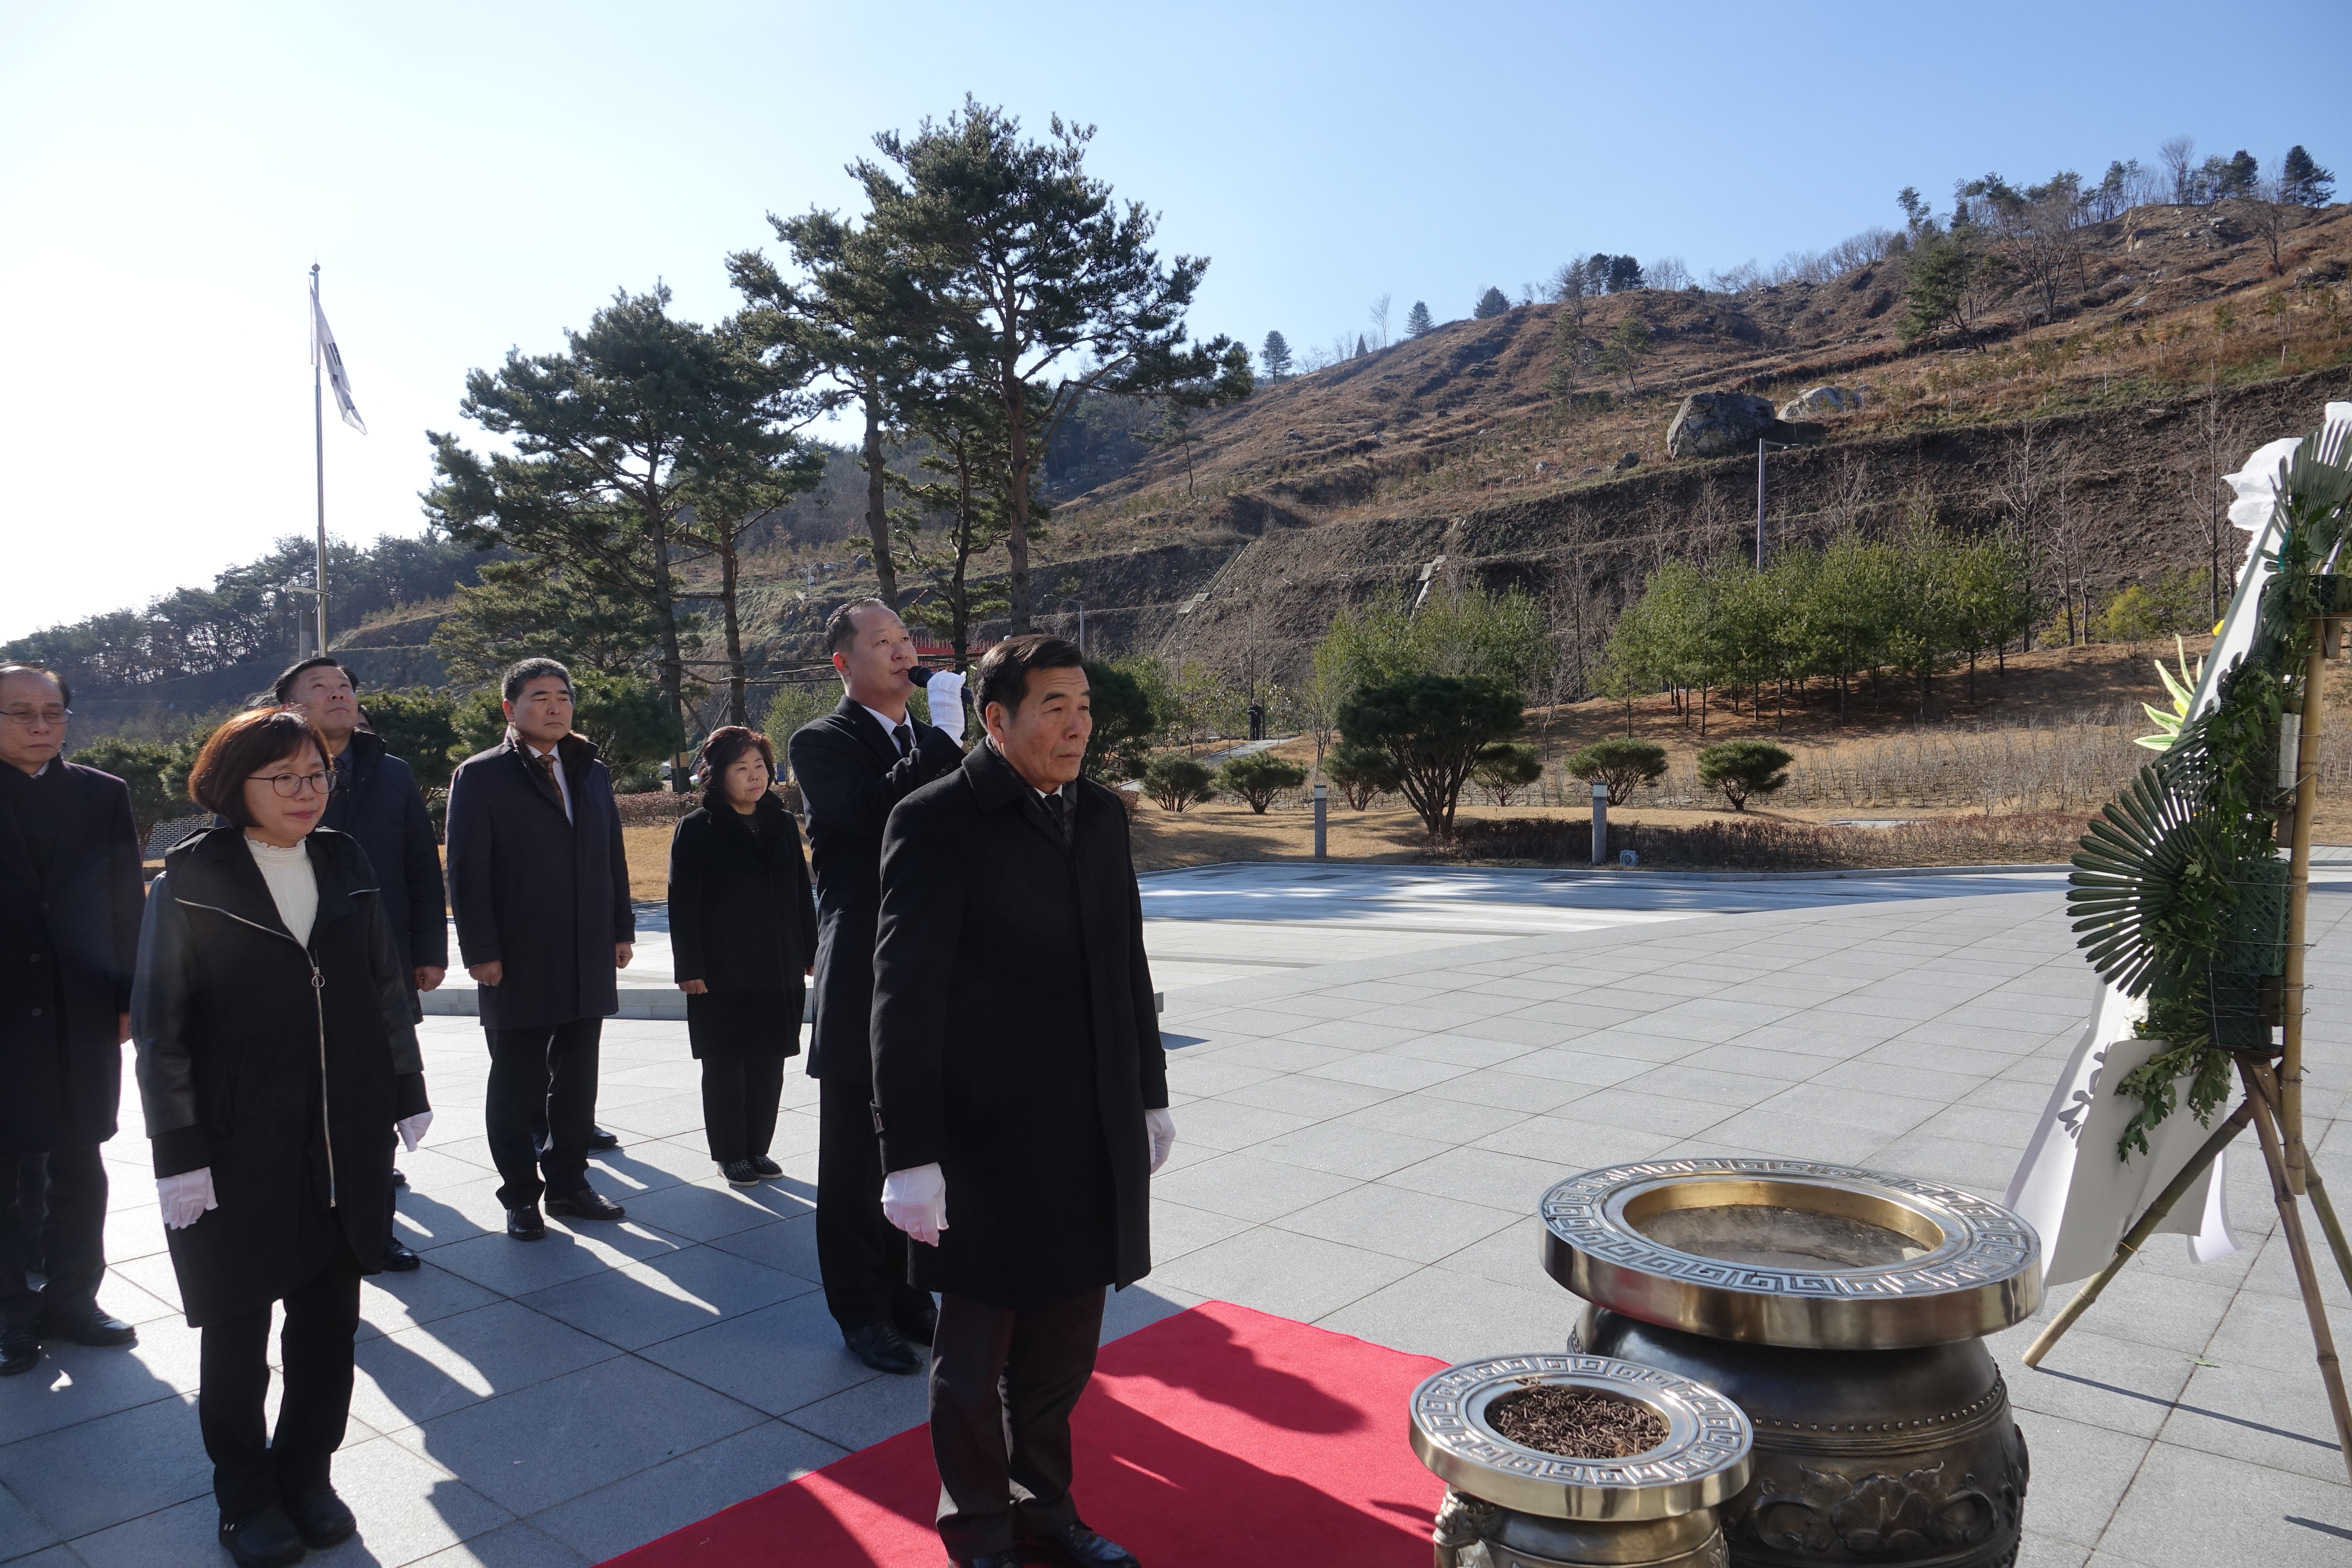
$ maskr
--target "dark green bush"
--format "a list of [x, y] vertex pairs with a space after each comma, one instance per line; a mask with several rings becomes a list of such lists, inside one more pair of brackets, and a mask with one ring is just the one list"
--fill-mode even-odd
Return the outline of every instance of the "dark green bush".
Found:
[[1341, 742], [1329, 752], [1321, 768], [1326, 780], [1338, 786], [1350, 808], [1364, 811], [1381, 795], [1393, 792], [1398, 785], [1394, 767], [1385, 753]]
[[1664, 775], [1667, 767], [1666, 751], [1657, 743], [1621, 737], [1601, 740], [1579, 751], [1568, 762], [1569, 773], [1587, 783], [1599, 782], [1607, 785], [1609, 804], [1613, 806], [1624, 805], [1637, 787], [1652, 784]]
[[1162, 752], [1149, 756], [1141, 774], [1144, 790], [1163, 808], [1180, 814], [1190, 805], [1213, 798], [1215, 792], [1209, 769], [1182, 752]]
[[1255, 814], [1264, 814], [1279, 791], [1298, 787], [1306, 782], [1307, 772], [1266, 751], [1228, 759], [1219, 769], [1215, 778], [1218, 786], [1245, 801]]
[[1743, 811], [1749, 799], [1775, 793], [1788, 783], [1788, 768], [1794, 759], [1791, 753], [1776, 744], [1759, 740], [1740, 739], [1712, 745], [1698, 752], [1698, 777], [1703, 786], [1720, 791], [1735, 811]]
[[1496, 805], [1508, 806], [1511, 794], [1535, 783], [1542, 774], [1540, 752], [1530, 744], [1496, 742], [1482, 749], [1473, 771], [1472, 779], [1493, 797]]

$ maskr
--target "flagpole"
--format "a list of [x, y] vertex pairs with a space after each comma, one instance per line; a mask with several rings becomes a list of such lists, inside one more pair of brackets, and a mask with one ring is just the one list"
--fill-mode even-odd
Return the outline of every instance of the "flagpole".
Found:
[[314, 461], [317, 501], [316, 544], [316, 655], [324, 656], [328, 647], [327, 571], [327, 542], [324, 520], [323, 431], [321, 366], [322, 351], [319, 342], [319, 264], [315, 263], [310, 270], [313, 315], [314, 417]]

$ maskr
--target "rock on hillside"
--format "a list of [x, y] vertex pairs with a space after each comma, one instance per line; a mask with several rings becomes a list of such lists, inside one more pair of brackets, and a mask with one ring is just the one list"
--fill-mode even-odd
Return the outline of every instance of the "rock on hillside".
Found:
[[1696, 393], [1685, 398], [1669, 427], [1665, 444], [1670, 457], [1709, 458], [1754, 450], [1759, 439], [1792, 445], [1813, 445], [1825, 437], [1825, 427], [1818, 424], [1792, 423], [1776, 416], [1770, 404], [1763, 398], [1744, 393]]

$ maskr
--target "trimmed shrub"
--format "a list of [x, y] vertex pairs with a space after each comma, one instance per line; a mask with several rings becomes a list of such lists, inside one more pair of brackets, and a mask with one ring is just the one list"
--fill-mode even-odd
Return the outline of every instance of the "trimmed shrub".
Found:
[[1165, 810], [1181, 813], [1190, 805], [1212, 799], [1215, 793], [1210, 771], [1189, 756], [1176, 752], [1160, 752], [1149, 756], [1141, 774], [1144, 790]]
[[1656, 743], [1622, 737], [1602, 740], [1580, 750], [1570, 759], [1566, 768], [1572, 776], [1587, 783], [1605, 783], [1611, 806], [1624, 805], [1636, 788], [1655, 783], [1668, 769], [1666, 750]]
[[1794, 759], [1790, 752], [1771, 742], [1749, 738], [1723, 742], [1703, 749], [1697, 757], [1698, 776], [1702, 786], [1719, 791], [1735, 811], [1744, 811], [1749, 799], [1772, 794], [1786, 785], [1789, 780], [1788, 768]]
[[1343, 742], [1333, 748], [1323, 763], [1324, 778], [1339, 787], [1344, 799], [1352, 809], [1366, 810], [1378, 797], [1394, 791], [1398, 784], [1393, 765], [1385, 753]]
[[1307, 772], [1266, 751], [1228, 759], [1215, 774], [1218, 786], [1247, 802], [1254, 814], [1264, 814], [1278, 793], [1305, 784]]
[[1473, 781], [1488, 793], [1498, 806], [1508, 806], [1512, 794], [1536, 782], [1542, 774], [1540, 752], [1532, 745], [1510, 742], [1495, 742], [1482, 749], [1472, 774]]

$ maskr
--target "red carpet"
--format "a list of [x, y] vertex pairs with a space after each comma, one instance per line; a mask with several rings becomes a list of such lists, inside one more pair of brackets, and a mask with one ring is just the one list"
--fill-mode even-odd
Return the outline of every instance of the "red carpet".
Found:
[[[1148, 1568], [1328, 1563], [1356, 1568], [1427, 1568], [1428, 1530], [1444, 1488], [1412, 1456], [1406, 1443], [1408, 1394], [1418, 1381], [1444, 1363], [1224, 1303], [1210, 1303], [1162, 1321], [1108, 1345], [1074, 1421], [1078, 1462], [1074, 1489], [1087, 1522], [1134, 1551]], [[939, 1487], [925, 1429], [919, 1426], [611, 1561], [627, 1568], [933, 1568], [947, 1562], [932, 1525]]]

